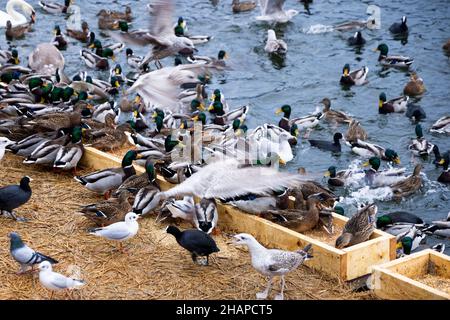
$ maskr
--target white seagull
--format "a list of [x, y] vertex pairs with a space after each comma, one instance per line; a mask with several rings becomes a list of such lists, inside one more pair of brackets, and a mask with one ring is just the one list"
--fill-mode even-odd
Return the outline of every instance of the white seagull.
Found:
[[235, 240], [234, 245], [246, 245], [249, 249], [252, 261], [252, 266], [260, 273], [269, 277], [268, 285], [264, 291], [256, 294], [257, 299], [266, 299], [270, 291], [272, 284], [273, 276], [281, 276], [281, 292], [275, 296], [275, 300], [284, 300], [284, 292], [285, 281], [284, 276], [288, 273], [298, 268], [304, 261], [309, 260], [313, 256], [307, 253], [311, 249], [312, 245], [308, 244], [304, 249], [291, 252], [275, 249], [268, 249], [263, 246], [250, 234], [242, 233], [234, 236]]
[[261, 16], [256, 17], [257, 20], [271, 22], [285, 23], [291, 20], [295, 16], [299, 13], [297, 10], [289, 9], [291, 10], [283, 10], [283, 7], [285, 0], [259, 0], [260, 7], [261, 11]]
[[96, 228], [91, 230], [90, 234], [102, 237], [111, 240], [119, 241], [119, 250], [123, 252], [122, 245], [122, 241], [128, 240], [136, 235], [139, 229], [139, 225], [137, 221], [139, 217], [136, 213], [132, 212], [128, 212], [125, 217], [125, 221], [118, 222], [102, 228]]
[[84, 281], [71, 278], [65, 276], [59, 273], [53, 272], [51, 263], [48, 261], [44, 261], [39, 264], [39, 280], [42, 285], [46, 288], [52, 290], [52, 294], [50, 300], [53, 295], [53, 291], [58, 291], [66, 289], [73, 289], [78, 288], [86, 284]]
[[268, 29], [268, 36], [267, 41], [265, 47], [265, 51], [268, 53], [286, 53], [287, 51], [287, 45], [285, 41], [281, 39], [276, 39], [276, 35], [274, 30], [270, 29], [269, 31]]

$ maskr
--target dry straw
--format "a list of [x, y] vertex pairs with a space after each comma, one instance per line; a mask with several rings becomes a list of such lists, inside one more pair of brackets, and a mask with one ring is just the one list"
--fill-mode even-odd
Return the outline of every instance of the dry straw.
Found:
[[[76, 213], [79, 205], [91, 203], [101, 200], [101, 196], [91, 193], [75, 181], [69, 173], [58, 173], [42, 167], [23, 165], [21, 158], [7, 154], [0, 164], [0, 185], [15, 184], [26, 174], [35, 179], [32, 183], [33, 194], [31, 200], [17, 211], [18, 215], [27, 218], [29, 222], [18, 222], [0, 216], [0, 299], [47, 299], [51, 294], [40, 285], [37, 273], [18, 276], [16, 272], [20, 268], [9, 254], [9, 241], [7, 234], [13, 231], [18, 232], [29, 246], [60, 261], [53, 269], [59, 273], [80, 277], [88, 283], [81, 289], [71, 292], [71, 299], [255, 299], [255, 293], [262, 290], [266, 282], [251, 266], [248, 250], [229, 245], [231, 239], [224, 233], [216, 237], [220, 252], [212, 256], [208, 267], [194, 265], [188, 252], [177, 245], [173, 237], [165, 234], [165, 224], [156, 224], [153, 217], [140, 220], [140, 230], [137, 236], [126, 244], [128, 250], [127, 254], [119, 253], [111, 242], [88, 234], [86, 229], [93, 227], [92, 223]], [[368, 293], [354, 293], [342, 283], [320, 274], [305, 267], [301, 267], [287, 277], [287, 288], [285, 295], [287, 299], [369, 299], [374, 297]], [[57, 293], [53, 298], [60, 299], [70, 298], [64, 293]], [[79, 174], [86, 173], [90, 170], [80, 170]], [[190, 227], [183, 224], [183, 228]]]

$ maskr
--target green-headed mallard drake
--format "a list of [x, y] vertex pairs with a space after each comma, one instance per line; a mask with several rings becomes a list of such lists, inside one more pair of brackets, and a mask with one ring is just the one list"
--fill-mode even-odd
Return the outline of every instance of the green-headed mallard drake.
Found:
[[363, 163], [363, 167], [370, 167], [369, 169], [364, 171], [365, 175], [364, 178], [366, 183], [371, 187], [380, 187], [389, 186], [406, 179], [403, 175], [405, 168], [396, 169], [392, 169], [394, 168], [379, 171], [381, 164], [381, 159], [378, 157], [371, 157], [367, 162]]
[[90, 204], [82, 207], [80, 211], [83, 215], [83, 216], [97, 224], [99, 226], [106, 226], [123, 220], [126, 214], [132, 210], [132, 206], [130, 205], [129, 201], [132, 197], [131, 193], [125, 190], [125, 191], [119, 194], [118, 198], [113, 198], [99, 202], [94, 204]]
[[90, 33], [88, 23], [85, 21], [83, 21], [81, 25], [82, 29], [80, 30], [68, 29], [66, 30], [66, 34], [70, 37], [75, 39], [83, 43], [87, 43], [88, 42]]
[[445, 134], [444, 133], [450, 134], [450, 116], [443, 116], [435, 122], [432, 126], [429, 132]]
[[291, 127], [290, 120], [291, 112], [292, 110], [290, 105], [283, 105], [282, 107], [276, 110], [276, 113], [277, 115], [283, 113], [283, 116], [281, 120], [279, 121], [278, 126], [283, 129], [289, 132], [290, 130], [290, 125]]
[[376, 224], [377, 228], [381, 229], [393, 224], [400, 223], [423, 224], [424, 222], [421, 218], [414, 214], [408, 212], [400, 211], [396, 211], [398, 212], [394, 212], [386, 214], [385, 214], [377, 218]]
[[383, 91], [379, 96], [379, 106], [378, 110], [379, 114], [386, 114], [390, 113], [399, 112], [398, 113], [406, 111], [409, 98], [408, 96], [403, 96], [387, 101], [387, 99], [386, 95]]
[[139, 156], [137, 152], [133, 150], [129, 150], [125, 155], [122, 161], [122, 164], [120, 168], [111, 168], [105, 169], [98, 171], [82, 176], [77, 176], [73, 178], [89, 190], [98, 193], [103, 194], [107, 197], [111, 190], [118, 188], [127, 178], [131, 176], [137, 174], [133, 166], [133, 161], [137, 159]]
[[60, 27], [57, 24], [54, 29], [54, 34], [55, 34], [52, 44], [60, 50], [66, 50], [67, 48], [68, 43], [67, 42], [61, 31]]
[[328, 177], [328, 184], [331, 186], [338, 187], [345, 186], [346, 184], [346, 180], [350, 177], [351, 173], [347, 170], [337, 171], [335, 166], [330, 166], [323, 176]]
[[427, 141], [423, 136], [423, 132], [422, 128], [420, 124], [417, 124], [415, 128], [416, 138], [412, 139], [411, 143], [408, 147], [408, 148], [415, 156], [426, 157], [432, 153], [434, 145]]
[[10, 41], [14, 39], [20, 39], [24, 37], [27, 32], [31, 31], [32, 25], [33, 23], [31, 22], [13, 27], [11, 21], [8, 20], [6, 24], [6, 28], [5, 33], [6, 39]]
[[[113, 51], [115, 55], [122, 51], [125, 47], [124, 43], [118, 42], [112, 43], [104, 45], [97, 39], [96, 40], [96, 36], [94, 32], [90, 32], [88, 46], [88, 48], [92, 49], [96, 49], [96, 54], [100, 56], [103, 56], [103, 50], [111, 50]], [[106, 55], [109, 56], [109, 54]]]
[[333, 142], [321, 140], [308, 140], [311, 145], [311, 146], [316, 147], [322, 150], [329, 151], [336, 153], [340, 153], [341, 151], [341, 147], [340, 140], [343, 139], [343, 135], [339, 132], [334, 134], [333, 138]]
[[[88, 50], [84, 49], [83, 48], [80, 52], [81, 59], [85, 62], [88, 67], [94, 69], [107, 70], [109, 69], [109, 65], [108, 58], [106, 57], [102, 57]], [[114, 53], [112, 53], [110, 57], [112, 57]]]
[[64, 0], [64, 4], [56, 3], [58, 2], [46, 1], [41, 1], [43, 0], [39, 1], [39, 5], [45, 12], [53, 14], [67, 13], [67, 9], [71, 4], [72, 6], [73, 0]]
[[445, 153], [441, 162], [444, 169], [444, 170], [438, 178], [437, 181], [443, 183], [450, 183], [450, 171], [449, 167], [450, 161], [450, 155], [447, 151], [446, 155]]
[[104, 9], [100, 10], [97, 16], [102, 16], [117, 20], [123, 20], [129, 22], [133, 20], [131, 7], [126, 5], [125, 12], [115, 11], [106, 10]]
[[223, 105], [221, 102], [215, 101], [212, 106], [213, 107], [215, 112], [215, 116], [213, 120], [213, 123], [217, 125], [225, 125], [237, 119], [241, 119], [242, 123], [244, 121], [249, 111], [249, 106], [245, 105], [239, 108], [230, 111], [226, 113], [224, 112]]
[[218, 220], [218, 213], [215, 199], [209, 199], [203, 198], [196, 206], [195, 214], [193, 218], [194, 225], [197, 229], [202, 231], [208, 234], [212, 232], [217, 226]]
[[298, 131], [304, 131], [302, 130], [313, 128], [317, 126], [323, 118], [323, 115], [320, 111], [319, 113], [302, 117], [300, 117], [294, 118], [289, 121], [289, 125], [291, 126], [291, 135], [292, 133], [292, 127], [295, 125], [297, 127]]
[[139, 190], [152, 184], [158, 188], [158, 184], [156, 180], [156, 171], [153, 160], [149, 158], [145, 163], [145, 172], [139, 175], [135, 175], [131, 176], [122, 183], [119, 187], [114, 194], [115, 197], [126, 190], [131, 193], [135, 195], [137, 194]]
[[346, 134], [345, 133], [345, 138], [347, 142], [356, 142], [358, 139], [363, 141], [367, 140], [368, 136], [367, 132], [364, 129], [361, 125], [359, 121], [352, 119]]
[[78, 163], [82, 157], [84, 152], [84, 149], [82, 141], [82, 127], [75, 127], [72, 131], [71, 138], [71, 142], [59, 149], [52, 167], [63, 169], [61, 170], [74, 170], [76, 176], [76, 170]]
[[386, 149], [378, 145], [358, 139], [351, 142], [351, 150], [355, 153], [365, 158], [369, 158], [375, 156], [379, 157], [383, 160], [396, 163], [396, 164], [400, 164], [400, 160], [398, 154], [394, 150], [390, 149]]
[[24, 160], [23, 163], [28, 164], [35, 164], [52, 166], [60, 149], [69, 142], [69, 135], [64, 135], [60, 137], [52, 140], [46, 141], [39, 145], [31, 154], [31, 155]]
[[375, 229], [375, 224], [376, 220], [375, 217], [377, 213], [377, 207], [374, 203], [366, 206], [361, 209], [349, 219], [345, 225], [341, 235], [337, 239], [335, 245], [336, 248], [341, 249], [347, 247], [352, 246], [365, 241], [369, 239]]
[[151, 184], [141, 189], [140, 189], [135, 198], [133, 205], [133, 212], [139, 215], [145, 215], [149, 213], [154, 212], [159, 205], [162, 199], [160, 190], [156, 185]]
[[380, 53], [378, 60], [383, 66], [390, 67], [407, 68], [413, 63], [414, 59], [411, 58], [406, 56], [388, 56], [389, 49], [387, 45], [383, 43], [379, 45], [378, 46], [374, 51], [379, 51]]
[[324, 108], [322, 112], [323, 118], [327, 121], [337, 123], [350, 123], [352, 119], [352, 118], [342, 112], [334, 110], [331, 110], [331, 102], [329, 98], [324, 98], [321, 102], [324, 106]]
[[20, 60], [18, 56], [18, 50], [16, 49], [14, 49], [10, 51], [4, 50], [0, 50], [0, 64], [7, 64], [5, 63], [16, 65], [20, 64]]
[[422, 164], [417, 164], [415, 167], [412, 175], [401, 181], [390, 186], [392, 190], [393, 194], [393, 199], [400, 200], [404, 197], [406, 197], [414, 193], [419, 190], [422, 185], [422, 179], [420, 173], [422, 168]]
[[343, 69], [343, 73], [340, 79], [340, 84], [348, 86], [355, 85], [359, 86], [364, 84], [367, 83], [366, 78], [368, 74], [369, 70], [369, 68], [365, 66], [359, 69], [350, 72], [350, 65], [346, 63]]
[[426, 89], [424, 85], [423, 79], [418, 76], [416, 72], [413, 72], [411, 75], [410, 80], [405, 86], [403, 91], [405, 95], [410, 96], [418, 96], [423, 94], [426, 90]]
[[408, 33], [407, 18], [406, 16], [402, 16], [401, 22], [397, 22], [392, 24], [389, 28], [389, 31], [393, 34], [395, 35]]
[[144, 57], [135, 55], [133, 50], [131, 48], [127, 48], [126, 51], [127, 62], [128, 66], [129, 66], [134, 69], [139, 70], [143, 60], [143, 58]]
[[306, 210], [293, 209], [277, 210], [268, 210], [262, 213], [263, 217], [283, 226], [300, 233], [305, 232], [311, 230], [316, 227], [319, 221], [319, 217], [320, 211], [318, 207], [320, 200], [319, 195], [312, 195], [308, 197], [307, 204], [308, 209]]
[[232, 3], [232, 11], [233, 13], [237, 13], [249, 11], [253, 10], [256, 6], [256, 2], [252, 1], [247, 1], [233, 0]]

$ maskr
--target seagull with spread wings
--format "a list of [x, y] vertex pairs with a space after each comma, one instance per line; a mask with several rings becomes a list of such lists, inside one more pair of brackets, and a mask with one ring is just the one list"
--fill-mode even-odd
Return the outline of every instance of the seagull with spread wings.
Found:
[[182, 36], [176, 36], [174, 30], [172, 21], [174, 8], [173, 0], [154, 0], [150, 5], [150, 29], [147, 31], [114, 33], [110, 33], [111, 37], [122, 42], [143, 46], [148, 45], [153, 45], [152, 49], [142, 61], [141, 66], [148, 63], [155, 61], [159, 67], [162, 67], [160, 60], [167, 57], [177, 54], [181, 54], [189, 56], [193, 54], [196, 50], [193, 42], [189, 38]]
[[283, 7], [285, 0], [259, 0], [259, 3], [261, 11], [261, 16], [259, 16], [255, 19], [262, 21], [282, 23], [286, 23], [299, 13], [297, 10], [289, 9], [291, 10], [284, 10]]
[[304, 177], [286, 172], [282, 172], [270, 167], [248, 167], [242, 166], [238, 159], [232, 158], [225, 158], [211, 163], [202, 168], [197, 172], [180, 184], [169, 190], [162, 192], [161, 196], [165, 199], [178, 196], [191, 195], [208, 199], [216, 198], [225, 199], [241, 196], [249, 194], [264, 195], [270, 194], [270, 191], [293, 187], [305, 179]]

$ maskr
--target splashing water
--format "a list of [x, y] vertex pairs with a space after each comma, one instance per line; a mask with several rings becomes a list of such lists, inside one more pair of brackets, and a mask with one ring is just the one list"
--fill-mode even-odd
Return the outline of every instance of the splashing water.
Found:
[[332, 26], [320, 24], [315, 24], [317, 25], [313, 25], [307, 28], [303, 28], [302, 31], [303, 33], [308, 34], [319, 34], [326, 33], [334, 31], [334, 29]]

